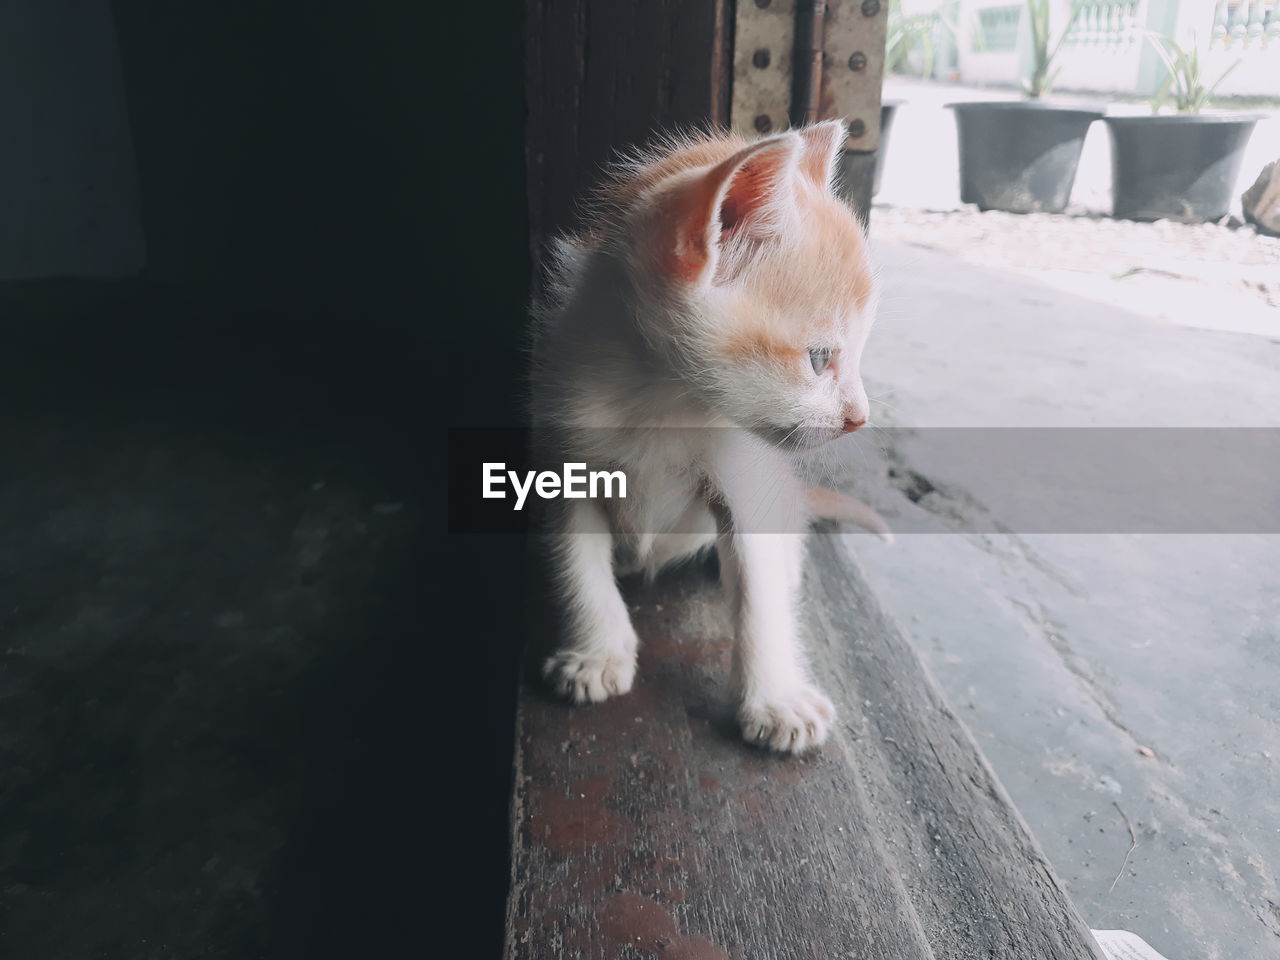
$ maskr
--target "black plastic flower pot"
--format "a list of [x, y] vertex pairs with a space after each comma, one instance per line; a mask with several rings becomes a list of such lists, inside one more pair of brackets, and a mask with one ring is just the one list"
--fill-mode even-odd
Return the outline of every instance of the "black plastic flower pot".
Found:
[[1259, 117], [1210, 114], [1182, 115], [1110, 116], [1105, 118], [1112, 141], [1113, 216], [1133, 220], [1169, 219], [1185, 222], [1217, 221], [1228, 214], [1244, 152]]
[[1087, 131], [1093, 121], [1102, 117], [1102, 112], [1072, 107], [1061, 107], [1033, 101], [955, 103], [946, 105], [955, 112], [959, 144], [961, 199], [984, 210], [999, 210], [1016, 213], [1061, 212], [1068, 202]]
[[872, 195], [875, 196], [879, 192], [885, 153], [888, 145], [890, 133], [897, 108], [901, 102], [896, 100], [882, 101], [880, 124], [880, 135], [879, 146], [875, 156], [873, 179]]

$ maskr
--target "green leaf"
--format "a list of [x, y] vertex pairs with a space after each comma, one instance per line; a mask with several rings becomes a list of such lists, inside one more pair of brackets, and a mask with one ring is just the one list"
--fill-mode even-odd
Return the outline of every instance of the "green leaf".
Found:
[[1171, 95], [1178, 113], [1197, 113], [1209, 104], [1219, 85], [1242, 61], [1238, 60], [1225, 69], [1213, 84], [1206, 87], [1202, 73], [1199, 52], [1193, 31], [1189, 48], [1183, 48], [1175, 39], [1148, 31], [1146, 36], [1167, 70], [1167, 75], [1152, 102], [1155, 110], [1165, 103]]
[[1243, 62], [1243, 59], [1238, 59], [1228, 66], [1224, 71], [1206, 92], [1206, 101], [1211, 98], [1216, 91], [1218, 87], [1231, 73], [1234, 70]]
[[1087, 4], [1085, 0], [1074, 0], [1065, 26], [1054, 43], [1052, 31], [1052, 13], [1051, 0], [1024, 0], [1031, 35], [1032, 63], [1028, 77], [1022, 83], [1029, 97], [1036, 98], [1049, 92], [1056, 74], [1051, 68], [1068, 34]]
[[1167, 73], [1151, 102], [1153, 113], [1158, 113], [1161, 107], [1165, 105], [1170, 98], [1170, 93], [1173, 81], [1173, 74]]

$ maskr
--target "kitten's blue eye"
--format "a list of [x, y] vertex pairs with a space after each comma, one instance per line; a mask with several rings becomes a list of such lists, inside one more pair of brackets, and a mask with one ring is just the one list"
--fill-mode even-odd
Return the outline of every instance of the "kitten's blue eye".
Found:
[[833, 352], [831, 348], [814, 348], [809, 351], [809, 356], [814, 373], [820, 375], [830, 367]]

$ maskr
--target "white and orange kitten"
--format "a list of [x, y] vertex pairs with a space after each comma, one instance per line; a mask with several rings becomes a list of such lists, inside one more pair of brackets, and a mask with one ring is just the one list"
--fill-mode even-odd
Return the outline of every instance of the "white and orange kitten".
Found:
[[809, 674], [798, 639], [797, 605], [806, 525], [812, 515], [839, 515], [883, 532], [883, 521], [856, 502], [810, 491], [794, 476], [793, 456], [865, 425], [870, 411], [858, 367], [875, 312], [876, 296], [862, 230], [850, 208], [833, 193], [832, 178], [845, 135], [842, 122], [831, 121], [751, 142], [726, 134], [678, 141], [621, 166], [601, 193], [588, 230], [558, 242], [548, 297], [535, 310], [533, 421], [552, 458], [624, 470], [628, 483], [625, 500], [560, 500], [551, 505], [551, 556], [567, 615], [567, 634], [543, 671], [557, 692], [580, 703], [628, 693], [636, 673], [637, 637], [614, 576], [639, 569], [651, 573], [715, 545], [736, 631], [732, 679], [744, 738], [775, 750], [799, 752], [824, 742], [836, 713]]

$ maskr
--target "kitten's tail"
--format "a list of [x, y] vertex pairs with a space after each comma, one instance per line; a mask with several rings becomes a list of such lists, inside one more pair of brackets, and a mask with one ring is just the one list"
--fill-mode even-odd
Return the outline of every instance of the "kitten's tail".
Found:
[[895, 538], [887, 522], [872, 508], [858, 499], [831, 490], [806, 483], [804, 487], [807, 502], [812, 513], [819, 518], [853, 523], [879, 536], [887, 543], [893, 543]]

